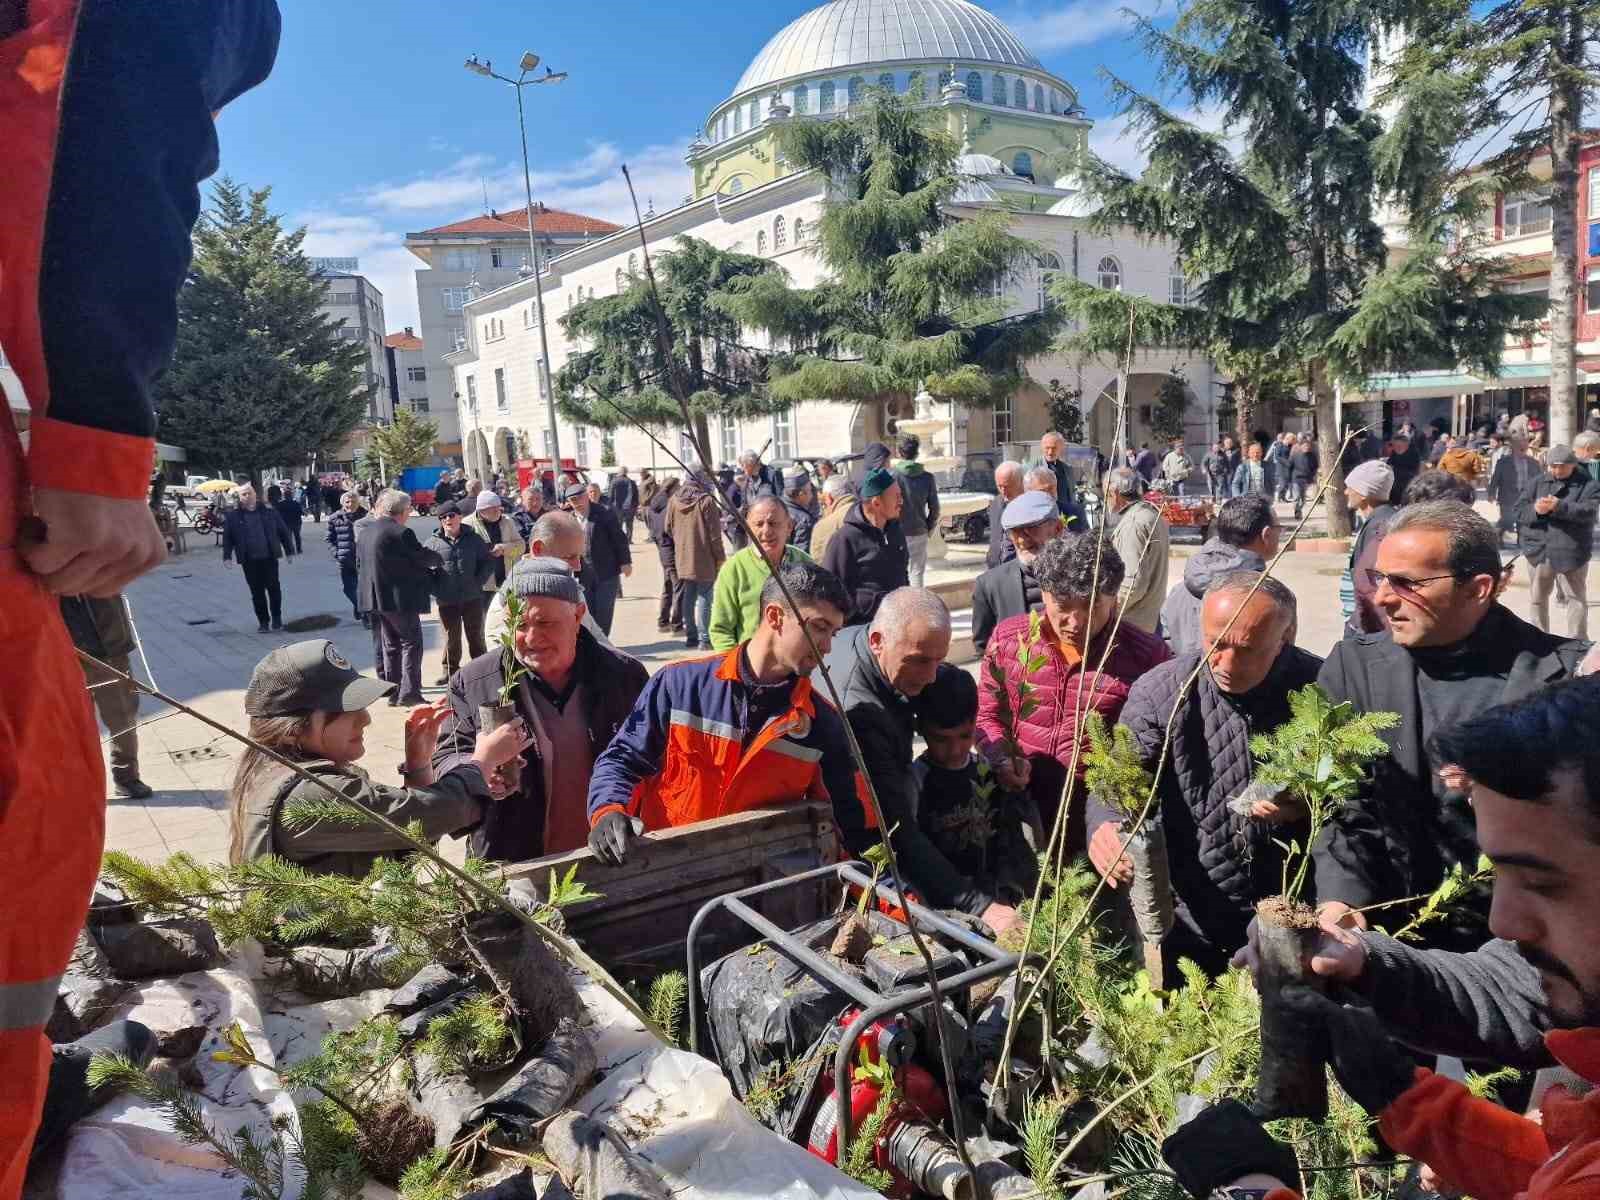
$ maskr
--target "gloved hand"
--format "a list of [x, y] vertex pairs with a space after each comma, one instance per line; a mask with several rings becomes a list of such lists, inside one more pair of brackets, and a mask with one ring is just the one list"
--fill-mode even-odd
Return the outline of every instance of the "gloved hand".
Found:
[[1266, 1174], [1292, 1187], [1298, 1186], [1299, 1175], [1298, 1160], [1292, 1147], [1271, 1137], [1248, 1108], [1237, 1100], [1226, 1100], [1210, 1107], [1168, 1137], [1162, 1144], [1162, 1156], [1187, 1191], [1198, 1200], [1204, 1200], [1211, 1192], [1250, 1174]]
[[1369, 1114], [1376, 1116], [1413, 1084], [1416, 1062], [1387, 1035], [1371, 1007], [1341, 1004], [1313, 988], [1289, 985], [1280, 992], [1283, 1006], [1326, 1025], [1329, 1032], [1333, 1070], [1343, 1090]]
[[635, 833], [631, 819], [624, 811], [613, 810], [600, 818], [592, 828], [588, 840], [588, 846], [600, 862], [612, 865], [622, 865], [626, 857], [628, 847]]

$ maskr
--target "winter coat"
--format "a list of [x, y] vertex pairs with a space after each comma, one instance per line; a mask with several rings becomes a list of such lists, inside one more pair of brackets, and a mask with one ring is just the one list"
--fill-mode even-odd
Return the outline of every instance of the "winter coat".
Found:
[[[1507, 521], [1506, 525], [1513, 523], [1519, 510], [1523, 493], [1542, 472], [1539, 462], [1530, 455], [1504, 451], [1492, 470], [1487, 490], [1487, 498], [1500, 508], [1503, 517], [1512, 513], [1512, 521]], [[1391, 492], [1391, 496], [1398, 496], [1399, 492]]]
[[675, 544], [670, 527], [670, 503], [674, 494], [656, 484], [649, 499], [643, 502], [645, 511], [645, 521], [650, 539], [657, 547], [659, 560], [664, 570], [676, 571], [676, 557]]
[[629, 477], [619, 475], [610, 481], [609, 492], [611, 507], [618, 513], [626, 516], [635, 512], [640, 505], [640, 495], [637, 483]]
[[[1425, 744], [1434, 729], [1424, 726], [1418, 687], [1418, 668], [1412, 653], [1386, 633], [1349, 636], [1334, 646], [1317, 679], [1334, 702], [1351, 701], [1358, 711], [1399, 713], [1399, 724], [1381, 733], [1390, 753], [1376, 760], [1365, 783], [1326, 826], [1313, 849], [1316, 893], [1320, 901], [1337, 900], [1356, 908], [1432, 893], [1455, 863], [1473, 869], [1480, 853], [1467, 797], [1453, 791], [1437, 797]], [[1496, 604], [1471, 635], [1466, 658], [1478, 679], [1493, 677], [1496, 704], [1518, 700], [1574, 673], [1589, 644], [1543, 632]], [[1397, 907], [1386, 910], [1386, 925], [1403, 926], [1407, 915]]]
[[[503, 554], [500, 560], [504, 564], [505, 578], [509, 579], [515, 564], [527, 551], [527, 546], [511, 516], [503, 511], [499, 525], [500, 539], [498, 544], [503, 546]], [[474, 532], [487, 548], [497, 544], [481, 517], [475, 513], [462, 521], [462, 529]], [[493, 592], [497, 589], [496, 572], [492, 568], [481, 589], [487, 592]]]
[[938, 526], [940, 510], [936, 480], [921, 464], [913, 461], [901, 461], [894, 470], [894, 475], [902, 490], [903, 506], [899, 519], [902, 534], [907, 538], [927, 535]]
[[793, 502], [787, 494], [783, 498], [782, 502], [791, 522], [792, 528], [788, 543], [810, 554], [813, 532], [817, 519], [809, 509]]
[[1182, 581], [1171, 589], [1161, 609], [1162, 632], [1173, 652], [1181, 656], [1201, 649], [1200, 618], [1204, 592], [1214, 580], [1232, 571], [1247, 570], [1259, 572], [1265, 569], [1264, 559], [1256, 552], [1233, 546], [1213, 535], [1186, 563]]
[[989, 544], [986, 556], [986, 568], [992, 569], [1015, 558], [1015, 547], [1004, 530], [1002, 519], [1004, 509], [1009, 502], [1005, 496], [996, 495], [989, 505], [988, 513], [989, 529]]
[[1134, 457], [1131, 464], [1133, 468], [1147, 483], [1153, 481], [1160, 472], [1160, 461], [1157, 455], [1147, 447], [1142, 447]]
[[[629, 715], [648, 678], [644, 666], [629, 655], [600, 645], [585, 629], [579, 629], [574, 676], [582, 684], [581, 699], [586, 719], [591, 760], [597, 760]], [[471, 837], [471, 854], [490, 860], [521, 861], [544, 854], [546, 802], [543, 762], [537, 739], [525, 753], [516, 792], [492, 804]], [[448, 693], [452, 711], [441, 726], [434, 757], [435, 771], [442, 774], [473, 755], [479, 724], [479, 706], [498, 705], [504, 676], [502, 654], [497, 648], [468, 662], [451, 678]], [[537, 719], [522, 686], [512, 693], [517, 714], [532, 731]]]
[[346, 513], [341, 509], [331, 514], [326, 523], [325, 539], [330, 546], [333, 559], [342, 567], [356, 567], [356, 542], [355, 523], [367, 515], [366, 509], [357, 508], [353, 513]]
[[439, 556], [421, 546], [412, 530], [387, 517], [378, 517], [363, 524], [357, 538], [359, 609], [365, 613], [425, 613], [431, 610], [432, 574], [441, 564]]
[[1289, 460], [1289, 480], [1296, 485], [1308, 485], [1317, 483], [1320, 467], [1320, 457], [1314, 446], [1302, 450], [1298, 448], [1291, 453]]
[[75, 647], [103, 660], [132, 654], [136, 647], [133, 629], [121, 594], [102, 598], [86, 595], [64, 595], [60, 599], [61, 613]]
[[620, 577], [623, 565], [631, 565], [631, 551], [628, 540], [614, 511], [608, 506], [601, 504], [590, 504], [586, 525], [585, 566], [596, 581]]
[[[879, 800], [907, 886], [935, 908], [962, 907], [971, 900], [972, 884], [938, 849], [915, 819], [915, 778], [913, 768], [914, 702], [896, 691], [883, 674], [871, 652], [865, 626], [845, 630], [835, 640], [827, 658], [828, 671], [839, 692], [845, 716], [859, 744], [866, 770]], [[860, 854], [865, 827], [850, 828], [835, 804], [842, 839], [852, 854]]]
[[1009, 560], [979, 575], [973, 584], [971, 638], [975, 650], [981, 655], [998, 624], [1003, 620], [1030, 611], [1027, 599], [1029, 575], [1025, 574], [1025, 565], [1014, 556]]
[[1353, 538], [1347, 567], [1352, 607], [1345, 626], [1346, 633], [1380, 633], [1390, 628], [1387, 617], [1375, 602], [1376, 589], [1367, 579], [1367, 571], [1375, 567], [1377, 551], [1398, 509], [1386, 504], [1377, 507], [1362, 521]]
[[[723, 564], [717, 575], [713, 591], [710, 622], [710, 638], [713, 649], [726, 650], [748, 639], [755, 631], [759, 617], [759, 596], [771, 574], [770, 566], [758, 546], [752, 544], [737, 552]], [[783, 564], [814, 561], [796, 546], [785, 546]]]
[[1405, 488], [1422, 468], [1422, 457], [1417, 447], [1413, 442], [1404, 453], [1392, 453], [1386, 458], [1394, 474], [1393, 485], [1390, 492], [1391, 498], [1403, 499]]
[[1184, 450], [1172, 450], [1162, 459], [1161, 474], [1168, 482], [1177, 483], [1187, 480], [1193, 472], [1193, 462]]
[[1227, 454], [1222, 451], [1213, 450], [1206, 455], [1202, 463], [1202, 467], [1207, 477], [1220, 483], [1231, 481], [1233, 466], [1230, 462]]
[[[1277, 827], [1232, 812], [1227, 805], [1253, 780], [1253, 764], [1248, 743], [1254, 734], [1271, 732], [1290, 718], [1288, 693], [1315, 681], [1323, 660], [1293, 646], [1283, 649], [1264, 682], [1244, 696], [1230, 696], [1220, 691], [1207, 668], [1199, 671], [1192, 689], [1183, 686], [1201, 661], [1198, 649], [1156, 666], [1133, 683], [1119, 719], [1132, 732], [1145, 768], [1154, 770], [1161, 756], [1174, 706], [1178, 706], [1168, 758], [1158, 780], [1158, 798], [1178, 916], [1192, 934], [1215, 949], [1220, 960], [1242, 945], [1257, 901], [1281, 891], [1283, 856], [1278, 840], [1305, 841], [1305, 824]], [[1102, 823], [1121, 824], [1122, 813], [1090, 794], [1086, 826], [1090, 837]]]
[[[1270, 469], [1264, 461], [1259, 464], [1252, 464], [1247, 458], [1236, 466], [1232, 475], [1231, 494], [1237, 496], [1252, 494], [1271, 495], [1273, 477]], [[1251, 476], [1252, 465], [1258, 465], [1260, 469], [1260, 479], [1252, 484]]]
[[814, 561], [822, 562], [825, 556], [827, 547], [835, 535], [850, 509], [858, 503], [857, 497], [852, 494], [846, 494], [836, 500], [833, 508], [816, 522], [812, 529], [810, 553]]
[[[1524, 554], [1530, 564], [1536, 566], [1547, 562], [1556, 572], [1570, 571], [1586, 565], [1592, 556], [1596, 517], [1600, 509], [1600, 487], [1581, 467], [1564, 480], [1557, 480], [1547, 472], [1541, 473], [1526, 487], [1521, 500], [1521, 535]], [[1549, 514], [1541, 515], [1534, 510], [1535, 501], [1544, 496], [1556, 497], [1556, 506]]]
[[691, 482], [683, 484], [667, 502], [666, 528], [674, 550], [676, 570], [679, 580], [712, 583], [717, 577], [725, 558], [719, 520], [719, 507], [715, 499], [699, 486]]
[[457, 605], [484, 599], [485, 586], [493, 582], [495, 560], [489, 552], [489, 545], [478, 533], [463, 523], [457, 538], [453, 542], [440, 531], [429, 538], [423, 547], [441, 556], [442, 566], [434, 573], [432, 584], [434, 594], [440, 605]]
[[1054, 474], [1057, 484], [1057, 498], [1058, 506], [1063, 515], [1078, 514], [1080, 521], [1079, 528], [1082, 529], [1082, 513], [1077, 503], [1075, 481], [1070, 468], [1064, 459], [1059, 458], [1053, 461], [1044, 463]]
[[883, 596], [896, 588], [908, 586], [908, 549], [898, 522], [892, 521], [881, 531], [868, 520], [858, 503], [850, 509], [827, 548], [827, 556], [822, 565], [840, 580], [852, 601], [852, 611], [847, 617], [847, 625], [870, 623]]
[[300, 502], [291, 498], [283, 498], [278, 501], [274, 507], [288, 528], [292, 531], [302, 528], [304, 517], [304, 508]]
[[[225, 513], [222, 545], [224, 562], [230, 561], [236, 556], [241, 563], [249, 559], [294, 557], [293, 538], [278, 512], [269, 506], [259, 503], [254, 510], [235, 509]], [[260, 553], [263, 538], [267, 553]]]
[[1112, 542], [1126, 567], [1126, 575], [1119, 593], [1124, 609], [1123, 621], [1152, 634], [1158, 626], [1163, 602], [1167, 593], [1170, 533], [1167, 523], [1156, 506], [1147, 501], [1138, 500], [1117, 515], [1111, 532]]
[[[1118, 630], [1102, 671], [1095, 671], [1105, 650], [1106, 631], [1092, 641], [1082, 662], [1070, 664], [1050, 636], [1042, 637], [1035, 653], [1045, 656], [1045, 665], [1029, 679], [1039, 703], [1030, 715], [1020, 720], [1019, 739], [1024, 754], [1048, 756], [1067, 767], [1082, 735], [1077, 723], [1078, 712], [1098, 712], [1108, 723], [1117, 720], [1135, 680], [1172, 656], [1162, 639], [1123, 622]], [[1017, 688], [1022, 676], [1017, 647], [1028, 635], [1029, 617], [1023, 614], [1000, 622], [989, 641], [983, 657], [977, 730], [980, 751], [996, 766], [1004, 760], [1006, 731], [1001, 726], [991, 679], [995, 670], [1002, 672], [1014, 711], [1017, 704]]]
[[[251, 862], [271, 855], [295, 864], [311, 872], [362, 879], [379, 857], [396, 858], [410, 853], [410, 843], [374, 824], [320, 819], [308, 825], [291, 825], [283, 820], [284, 807], [301, 802], [327, 802], [325, 790], [273, 762], [256, 774], [241, 806], [242, 840], [241, 862]], [[436, 776], [434, 784], [415, 788], [377, 783], [360, 766], [313, 759], [299, 765], [346, 796], [402, 826], [420, 822], [424, 840], [435, 842], [443, 836], [462, 834], [477, 826], [492, 803], [488, 786], [478, 766], [471, 762], [469, 754]]]

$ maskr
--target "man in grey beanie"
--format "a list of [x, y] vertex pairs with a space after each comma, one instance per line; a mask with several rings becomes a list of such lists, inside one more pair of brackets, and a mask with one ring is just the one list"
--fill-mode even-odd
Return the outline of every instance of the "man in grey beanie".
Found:
[[518, 861], [578, 848], [586, 843], [589, 831], [586, 809], [588, 781], [593, 762], [617, 732], [646, 683], [647, 673], [638, 661], [612, 647], [602, 646], [582, 625], [586, 609], [582, 589], [566, 559], [536, 554], [519, 559], [504, 585], [508, 608], [520, 608], [517, 622], [508, 629], [511, 646], [492, 645], [488, 653], [470, 661], [451, 678], [449, 693], [452, 711], [441, 729], [434, 758], [436, 773], [443, 773], [474, 750], [483, 710], [509, 703], [531, 732], [534, 743], [523, 757], [498, 771], [490, 786], [499, 798], [513, 797], [513, 802], [492, 806], [472, 836], [472, 854], [486, 859]]

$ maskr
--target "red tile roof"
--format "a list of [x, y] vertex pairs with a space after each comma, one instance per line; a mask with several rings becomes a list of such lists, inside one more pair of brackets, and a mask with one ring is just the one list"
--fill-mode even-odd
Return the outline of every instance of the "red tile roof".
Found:
[[[536, 204], [534, 208], [534, 228], [536, 233], [555, 235], [610, 234], [618, 231], [622, 226], [590, 216], [549, 208]], [[527, 213], [525, 209], [498, 211], [423, 231], [419, 236], [462, 234], [500, 234], [527, 231]]]
[[406, 331], [387, 335], [384, 341], [386, 347], [404, 350], [421, 351], [424, 347], [423, 339], [410, 332]]

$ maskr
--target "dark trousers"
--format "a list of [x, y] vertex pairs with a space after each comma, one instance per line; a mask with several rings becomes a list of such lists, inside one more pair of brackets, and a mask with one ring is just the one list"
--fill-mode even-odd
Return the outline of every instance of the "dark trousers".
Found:
[[587, 598], [589, 611], [602, 631], [609, 637], [611, 631], [616, 605], [621, 589], [621, 578], [619, 574], [611, 577], [596, 580]]
[[302, 540], [302, 527], [299, 523], [289, 527], [289, 531], [294, 545], [296, 554], [303, 553]]
[[273, 557], [258, 559], [241, 559], [241, 565], [250, 593], [253, 606], [259, 625], [265, 626], [269, 623], [281, 623], [282, 601], [278, 560]]
[[453, 674], [461, 664], [461, 645], [464, 630], [470, 659], [486, 653], [484, 634], [486, 601], [482, 598], [454, 604], [438, 603], [438, 615], [445, 632], [444, 672], [447, 676]]
[[413, 701], [421, 696], [421, 666], [423, 643], [420, 615], [416, 613], [384, 612], [379, 614], [380, 620], [384, 671], [383, 678], [397, 685], [397, 695], [402, 701]]
[[623, 529], [626, 540], [631, 543], [636, 514], [636, 511], [624, 511], [619, 514], [619, 519]]
[[373, 642], [373, 657], [375, 672], [380, 680], [390, 683], [398, 683], [397, 679], [390, 676], [385, 660], [383, 645], [383, 625], [378, 613], [364, 614]]
[[[91, 699], [110, 736], [110, 764], [113, 781], [121, 785], [139, 779], [138, 745], [138, 720], [139, 694], [136, 688], [105, 672], [97, 665], [82, 663]], [[129, 655], [105, 655], [105, 661], [118, 672], [131, 675]]]
[[358, 619], [361, 615], [357, 601], [357, 589], [358, 575], [357, 568], [352, 565], [340, 564], [341, 585], [344, 593], [351, 604], [353, 613]]
[[663, 564], [663, 586], [659, 606], [658, 626], [662, 628], [680, 628], [683, 623], [683, 587], [677, 576], [675, 564]]

